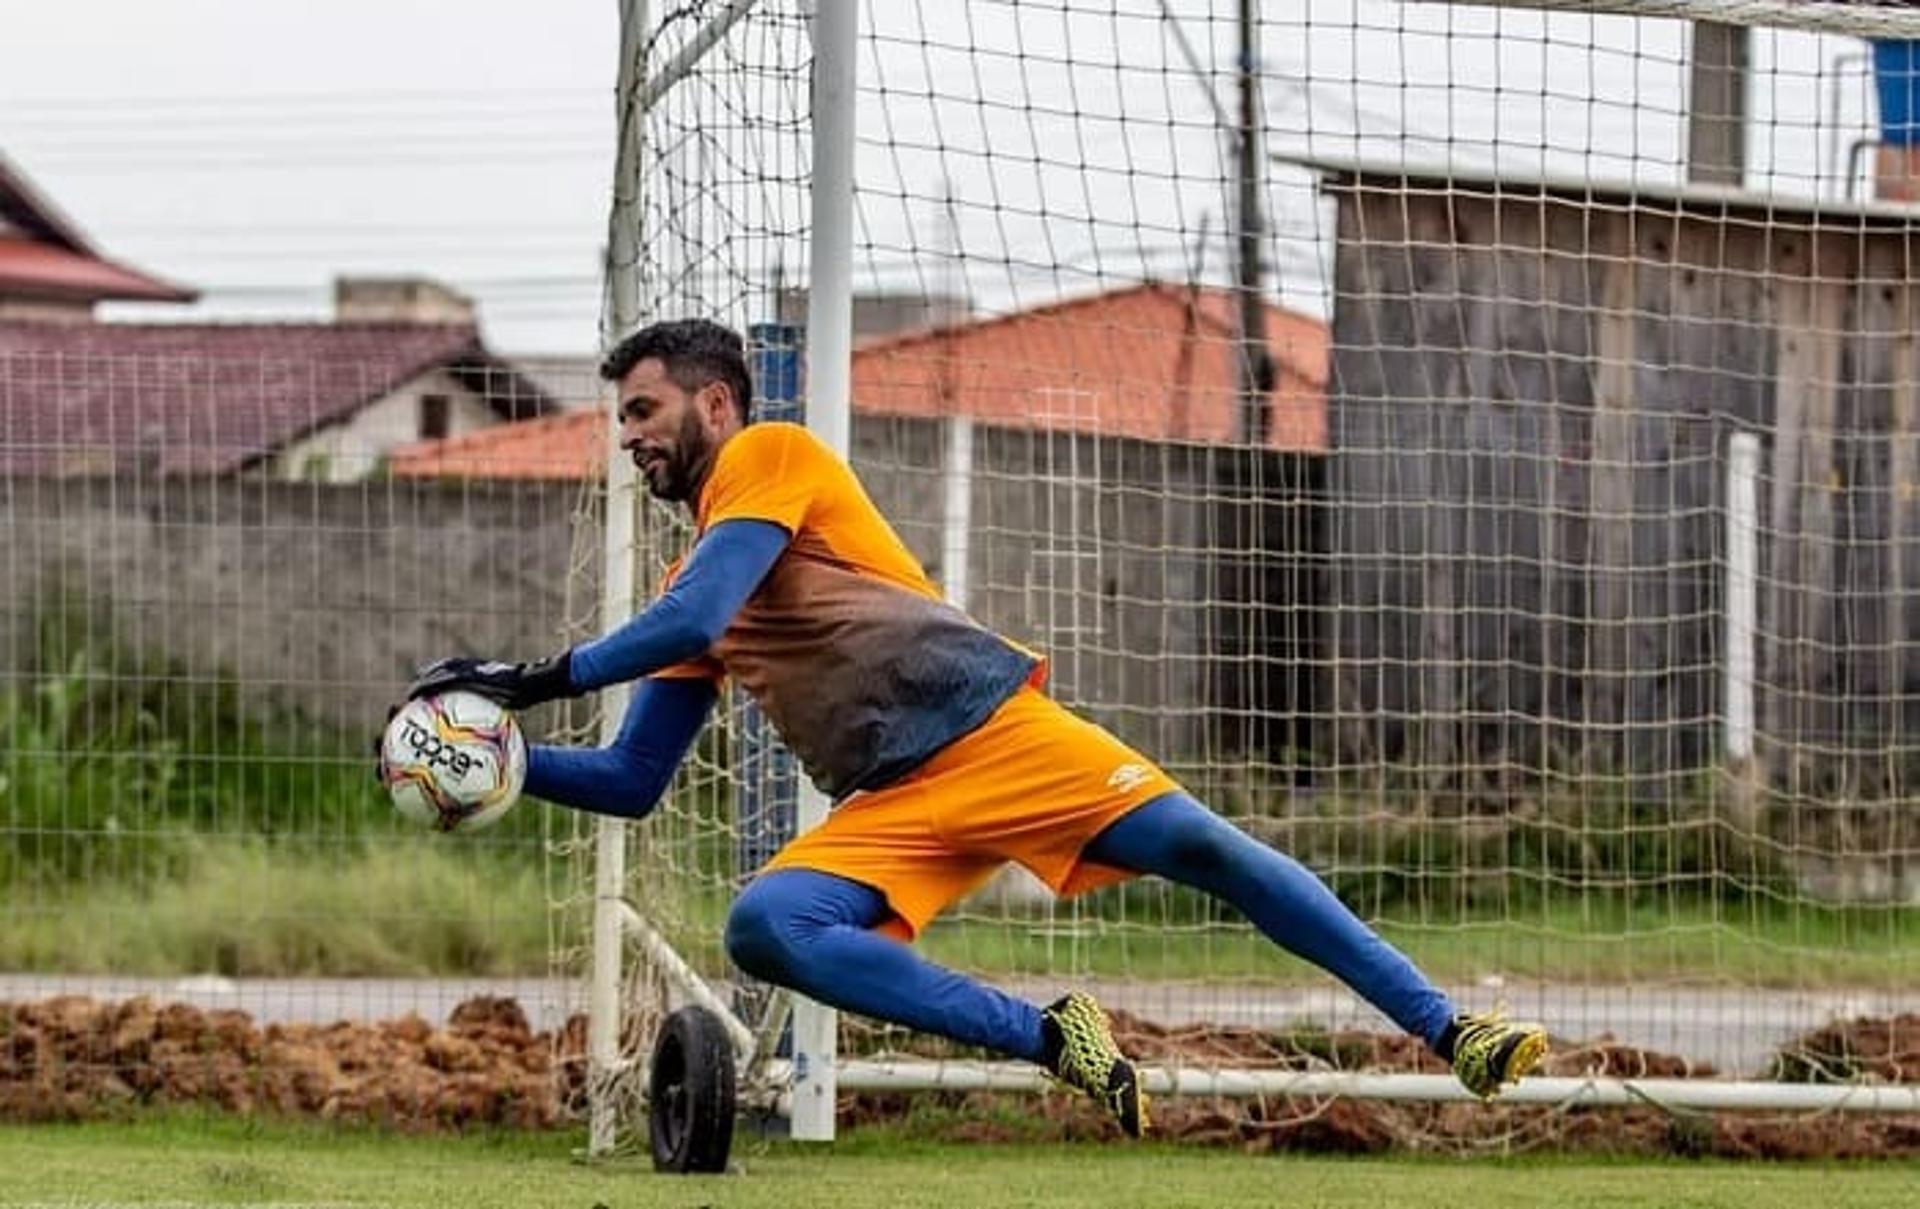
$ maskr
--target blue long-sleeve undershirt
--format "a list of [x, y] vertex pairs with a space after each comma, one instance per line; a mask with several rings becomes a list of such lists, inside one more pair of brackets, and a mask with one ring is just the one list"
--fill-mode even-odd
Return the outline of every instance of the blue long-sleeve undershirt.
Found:
[[638, 819], [650, 814], [704, 724], [718, 695], [714, 682], [702, 678], [646, 679], [636, 686], [617, 737], [608, 747], [584, 748], [536, 745], [530, 749], [525, 792], [541, 799], [581, 810]]
[[732, 520], [719, 523], [703, 534], [670, 587], [636, 618], [612, 632], [572, 649], [568, 672], [574, 688], [583, 692], [638, 678], [702, 654], [716, 642], [791, 540], [785, 528], [767, 520]]
[[[638, 678], [704, 653], [715, 643], [789, 543], [788, 531], [770, 521], [736, 520], [719, 523], [702, 536], [673, 584], [631, 623], [571, 651], [568, 673], [576, 689], [587, 691]], [[560, 805], [637, 819], [650, 813], [709, 715], [718, 693], [712, 680], [693, 678], [644, 679], [637, 685], [615, 741], [599, 749], [536, 745], [530, 752], [525, 792]]]

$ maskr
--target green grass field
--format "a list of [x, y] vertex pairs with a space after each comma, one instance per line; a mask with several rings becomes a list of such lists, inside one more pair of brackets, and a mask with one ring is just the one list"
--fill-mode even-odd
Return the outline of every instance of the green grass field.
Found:
[[549, 912], [538, 851], [496, 852], [421, 837], [389, 844], [340, 845], [337, 853], [317, 853], [255, 839], [187, 844], [183, 876], [129, 885], [110, 879], [19, 890], [11, 896], [8, 927], [0, 930], [0, 970], [82, 974], [179, 975], [210, 972], [234, 976], [503, 976], [547, 971]]
[[[260, 840], [195, 841], [184, 848], [182, 876], [127, 884], [109, 878], [19, 891], [0, 939], [0, 969], [131, 975], [339, 976], [506, 975], [543, 973], [548, 969], [549, 909], [541, 853], [534, 847], [481, 848], [458, 837], [427, 837], [340, 846], [331, 853]], [[1492, 973], [1523, 979], [1809, 987], [1902, 985], [1912, 980], [1920, 947], [1920, 908], [1680, 901], [1659, 906], [1569, 895], [1566, 901], [1500, 913], [1486, 909], [1416, 913], [1390, 908], [1379, 929], [1439, 979], [1469, 980]], [[1046, 917], [940, 920], [921, 943], [934, 959], [999, 976], [1068, 970], [1083, 976], [1313, 983], [1325, 976], [1280, 952], [1243, 926], [1219, 921], [1151, 924], [1151, 913], [1125, 924], [1096, 897], [1081, 911]], [[718, 963], [727, 895], [704, 894], [673, 939], [696, 962]]]
[[1175, 1206], [1278, 1205], [1299, 1209], [1459, 1206], [1477, 1209], [1546, 1205], [1561, 1209], [1807, 1209], [1879, 1209], [1920, 1204], [1920, 1189], [1910, 1168], [1898, 1165], [1779, 1165], [1548, 1159], [1312, 1159], [1155, 1145], [930, 1145], [891, 1130], [863, 1131], [825, 1148], [749, 1141], [735, 1145], [735, 1172], [721, 1177], [678, 1177], [655, 1174], [643, 1159], [586, 1167], [570, 1157], [579, 1135], [422, 1137], [194, 1117], [162, 1117], [126, 1124], [12, 1126], [0, 1130], [0, 1204], [347, 1205], [481, 1209], [617, 1206], [837, 1207], [1086, 1206]]

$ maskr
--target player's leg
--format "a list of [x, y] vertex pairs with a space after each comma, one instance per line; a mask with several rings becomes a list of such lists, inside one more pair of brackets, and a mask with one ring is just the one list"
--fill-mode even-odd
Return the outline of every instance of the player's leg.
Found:
[[1138, 873], [1151, 873], [1205, 892], [1236, 907], [1269, 939], [1340, 978], [1406, 1031], [1436, 1043], [1455, 1014], [1452, 1004], [1408, 959], [1345, 907], [1320, 879], [1294, 859], [1252, 838], [1180, 790], [1144, 803], [1103, 830], [1083, 851], [1088, 859]]
[[1337, 976], [1406, 1031], [1420, 1037], [1452, 1064], [1468, 1088], [1485, 1096], [1526, 1073], [1544, 1054], [1545, 1038], [1540, 1029], [1457, 1013], [1449, 1000], [1407, 958], [1344, 906], [1322, 881], [1294, 859], [1252, 838], [1180, 790], [1140, 805], [1102, 830], [1083, 850], [1087, 860], [1135, 872], [1155, 874], [1201, 890], [1238, 908], [1268, 939]]
[[726, 945], [733, 962], [750, 975], [800, 992], [827, 1005], [1038, 1063], [1043, 1058], [1040, 1009], [977, 981], [927, 961], [906, 944], [878, 930], [894, 915], [883, 893], [858, 881], [807, 868], [780, 868], [756, 877], [735, 903], [727, 920]]
[[855, 880], [808, 868], [786, 866], [759, 875], [741, 895], [729, 915], [726, 934], [728, 954], [745, 973], [804, 994], [830, 1006], [1039, 1064], [1101, 1102], [1129, 1135], [1140, 1136], [1148, 1126], [1146, 1099], [1132, 1064], [1119, 1054], [1102, 1011], [1086, 995], [1070, 995], [1044, 1009], [929, 961], [881, 929], [898, 919], [882, 892]]
[[[1035, 801], [1033, 780], [1017, 757], [1046, 769], [1046, 755], [1019, 741], [1035, 710], [1036, 695], [1023, 692], [1007, 703], [983, 726], [954, 742], [901, 782], [858, 796], [781, 850], [738, 900], [729, 923], [729, 944], [742, 968], [836, 1006], [1040, 1064], [1101, 1102], [1131, 1135], [1146, 1128], [1146, 1108], [1133, 1067], [1118, 1053], [1103, 1013], [1084, 996], [1069, 996], [1043, 1009], [926, 961], [905, 944], [950, 904], [979, 886], [1006, 861], [991, 845], [968, 842], [952, 819], [1001, 815]], [[1055, 854], [1065, 868], [1094, 829], [1062, 842]]]

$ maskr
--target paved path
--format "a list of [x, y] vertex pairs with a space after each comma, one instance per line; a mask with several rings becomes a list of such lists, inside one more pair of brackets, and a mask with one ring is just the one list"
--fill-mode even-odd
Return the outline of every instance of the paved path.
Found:
[[[1514, 1015], [1544, 1021], [1557, 1036], [1580, 1040], [1610, 1034], [1619, 1042], [1708, 1063], [1726, 1075], [1757, 1075], [1779, 1044], [1832, 1020], [1920, 1011], [1920, 987], [1905, 991], [1768, 991], [1517, 984], [1448, 987], [1458, 1002], [1477, 1009], [1503, 1000]], [[31, 1000], [65, 993], [115, 1000], [141, 994], [211, 1008], [239, 1008], [263, 1023], [390, 1019], [412, 1014], [442, 1024], [457, 1004], [479, 994], [518, 999], [535, 1030], [552, 1030], [585, 1001], [576, 983], [546, 979], [156, 979], [0, 974], [0, 1000]], [[1206, 1020], [1224, 1024], [1275, 1027], [1310, 1021], [1329, 1027], [1391, 1028], [1374, 1010], [1333, 984], [1310, 988], [1281, 989], [1210, 984], [1132, 984], [1116, 982], [1090, 985], [1103, 1002], [1170, 1025]], [[1007, 989], [1044, 1003], [1066, 985], [1041, 979], [1010, 982]]]

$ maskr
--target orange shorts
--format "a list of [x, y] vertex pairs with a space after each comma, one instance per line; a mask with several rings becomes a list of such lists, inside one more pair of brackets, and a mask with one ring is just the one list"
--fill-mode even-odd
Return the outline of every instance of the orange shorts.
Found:
[[976, 730], [951, 743], [908, 776], [881, 789], [851, 795], [818, 826], [784, 846], [764, 868], [806, 868], [855, 880], [883, 892], [899, 923], [883, 930], [910, 940], [947, 906], [979, 886], [1008, 860], [1019, 862], [1064, 897], [1131, 878], [1130, 872], [1081, 860], [1082, 849], [1107, 826], [1140, 804], [1180, 787], [1165, 772], [1097, 725], [1077, 717], [1036, 689], [1022, 688]]

